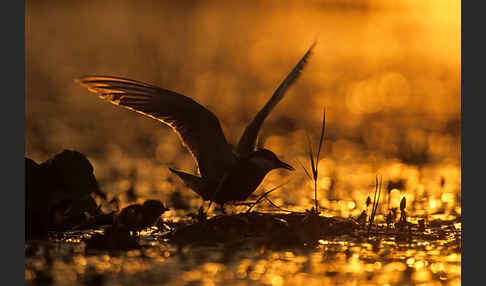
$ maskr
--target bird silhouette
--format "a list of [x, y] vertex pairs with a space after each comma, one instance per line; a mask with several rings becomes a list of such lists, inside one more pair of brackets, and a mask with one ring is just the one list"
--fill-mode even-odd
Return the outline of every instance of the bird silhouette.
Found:
[[287, 90], [297, 79], [306, 65], [316, 43], [314, 42], [297, 64], [278, 87], [271, 97], [248, 125], [234, 150], [229, 145], [222, 130], [219, 120], [213, 113], [192, 99], [178, 93], [139, 81], [113, 76], [84, 76], [74, 80], [109, 102], [145, 115], [160, 121], [169, 126], [177, 133], [185, 147], [190, 151], [198, 166], [200, 176], [190, 174], [169, 168], [172, 172], [182, 179], [185, 185], [192, 189], [204, 199], [218, 203], [224, 211], [224, 204], [228, 202], [244, 201], [254, 192], [269, 171], [280, 168], [294, 170], [292, 166], [283, 162], [271, 151], [267, 149], [255, 150], [259, 131], [265, 119], [273, 109], [283, 98]]
[[139, 231], [155, 224], [155, 223], [160, 216], [162, 214], [168, 210], [159, 200], [147, 200], [142, 204], [133, 204], [123, 208], [115, 218], [116, 224], [118, 225], [122, 225], [133, 231]]

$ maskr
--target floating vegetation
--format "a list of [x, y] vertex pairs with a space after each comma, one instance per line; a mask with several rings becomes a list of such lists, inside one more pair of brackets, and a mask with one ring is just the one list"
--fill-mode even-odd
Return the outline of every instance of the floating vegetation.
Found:
[[176, 228], [175, 231], [166, 234], [161, 238], [168, 238], [170, 243], [181, 244], [203, 244], [236, 243], [242, 244], [249, 241], [253, 244], [263, 245], [268, 248], [299, 248], [312, 246], [316, 246], [320, 239], [332, 238], [342, 235], [352, 235], [358, 226], [354, 220], [341, 218], [314, 217], [313, 212], [284, 214], [272, 213], [251, 212], [232, 215], [222, 215], [216, 216], [204, 222], [199, 222]]

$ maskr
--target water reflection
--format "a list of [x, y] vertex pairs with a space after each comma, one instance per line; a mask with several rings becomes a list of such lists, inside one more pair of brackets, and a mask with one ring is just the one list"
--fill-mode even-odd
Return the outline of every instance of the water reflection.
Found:
[[[143, 251], [138, 250], [122, 253], [102, 254], [91, 256], [83, 256], [79, 245], [64, 244], [56, 251], [59, 256], [52, 264], [51, 269], [54, 280], [62, 282], [67, 285], [78, 285], [80, 279], [102, 275], [105, 284], [128, 284], [139, 285], [150, 282], [167, 285], [185, 285], [185, 283], [194, 283], [198, 285], [376, 285], [407, 285], [425, 282], [432, 285], [460, 285], [461, 264], [460, 246], [447, 240], [425, 241], [414, 239], [411, 243], [397, 242], [392, 239], [374, 240], [363, 242], [335, 239], [337, 240], [320, 240], [318, 248], [305, 250], [272, 251], [268, 249], [251, 247], [236, 249], [228, 245], [205, 247], [189, 247], [177, 249], [158, 243]], [[40, 254], [26, 259], [26, 282], [35, 280], [39, 270], [45, 268]], [[71, 261], [61, 261], [61, 253], [68, 250], [72, 252]], [[146, 239], [148, 245], [152, 242]]]

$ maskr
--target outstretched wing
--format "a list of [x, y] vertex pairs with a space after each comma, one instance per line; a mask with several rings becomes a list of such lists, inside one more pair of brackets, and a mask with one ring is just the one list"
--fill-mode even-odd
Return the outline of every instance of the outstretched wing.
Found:
[[202, 177], [218, 179], [224, 175], [224, 170], [235, 164], [236, 160], [227, 142], [217, 117], [207, 109], [193, 100], [178, 93], [138, 81], [118, 77], [106, 76], [85, 76], [74, 80], [109, 102], [145, 115], [158, 120], [172, 127], [196, 160]]
[[239, 141], [236, 152], [239, 156], [245, 156], [254, 151], [255, 146], [259, 131], [265, 119], [271, 111], [282, 99], [285, 95], [286, 90], [292, 85], [299, 76], [306, 65], [316, 43], [314, 42], [302, 58], [279, 86], [271, 98], [248, 125]]

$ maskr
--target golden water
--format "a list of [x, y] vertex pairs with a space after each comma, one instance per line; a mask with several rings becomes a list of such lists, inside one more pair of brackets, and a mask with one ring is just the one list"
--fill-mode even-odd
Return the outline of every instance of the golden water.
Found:
[[[96, 281], [112, 285], [459, 285], [461, 281], [461, 121], [460, 1], [367, 1], [294, 1], [283, 6], [280, 1], [197, 4], [187, 1], [170, 2], [86, 1], [75, 3], [26, 1], [26, 155], [40, 163], [64, 149], [74, 149], [86, 154], [92, 163], [101, 186], [111, 197], [119, 196], [123, 205], [128, 204], [125, 192], [132, 186], [141, 200], [159, 199], [170, 204], [170, 195], [177, 190], [190, 203], [190, 212], [196, 212], [202, 201], [168, 171], [167, 166], [191, 172], [196, 172], [194, 161], [171, 130], [152, 120], [103, 102], [73, 82], [73, 78], [87, 74], [119, 75], [148, 82], [190, 96], [214, 112], [219, 118], [228, 141], [235, 145], [245, 126], [316, 38], [318, 42], [314, 54], [299, 80], [267, 119], [263, 127], [264, 146], [295, 167], [295, 172], [273, 171], [266, 177], [256, 195], [283, 183], [287, 184], [269, 196], [274, 203], [286, 209], [301, 211], [313, 207], [313, 187], [299, 164], [309, 168], [307, 133], [315, 150], [319, 136], [322, 111], [326, 107], [326, 136], [319, 168], [319, 202], [323, 215], [356, 218], [366, 207], [366, 197], [373, 194], [376, 175], [383, 175], [384, 187], [377, 220], [382, 224], [388, 207], [397, 207], [404, 196], [407, 201], [407, 212], [412, 223], [425, 218], [428, 234], [443, 234], [434, 240], [416, 237], [411, 241], [397, 241], [389, 237], [359, 241], [346, 237], [324, 240], [314, 249], [276, 251], [253, 245], [240, 249], [222, 245], [177, 248], [151, 235], [143, 236], [142, 243], [150, 246], [148, 250], [86, 255], [78, 233], [70, 241], [26, 242], [26, 281], [31, 284], [46, 270], [58, 285], [95, 285]], [[187, 217], [187, 211], [171, 210], [163, 215], [163, 219], [176, 221]], [[387, 189], [388, 182], [402, 180], [404, 187]], [[439, 219], [456, 223], [429, 225]], [[263, 203], [257, 209], [272, 210], [271, 205]], [[45, 249], [49, 251], [50, 263], [46, 262]], [[230, 209], [237, 213], [245, 208]]]

